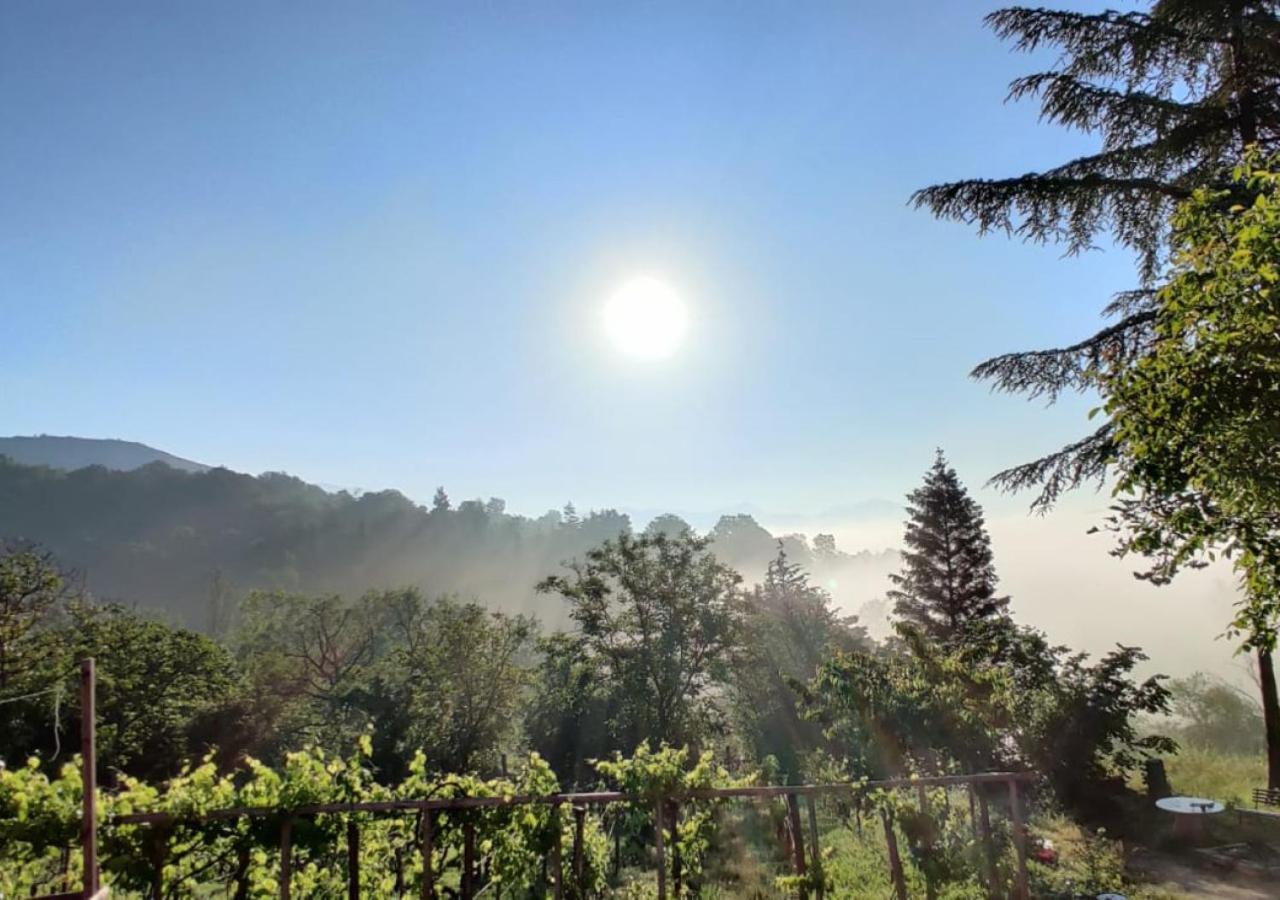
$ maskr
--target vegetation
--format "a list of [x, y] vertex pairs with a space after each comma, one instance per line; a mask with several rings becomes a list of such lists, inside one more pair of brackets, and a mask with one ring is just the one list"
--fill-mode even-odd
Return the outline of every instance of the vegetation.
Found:
[[997, 33], [1025, 50], [1054, 45], [1063, 52], [1055, 69], [1015, 80], [1010, 95], [1038, 97], [1047, 120], [1102, 137], [1101, 150], [1046, 171], [1003, 180], [972, 180], [926, 188], [914, 200], [936, 214], [1036, 240], [1063, 242], [1071, 253], [1089, 248], [1102, 232], [1138, 254], [1140, 287], [1117, 295], [1104, 311], [1118, 320], [1086, 339], [1063, 348], [1006, 354], [982, 363], [972, 373], [1002, 389], [1053, 400], [1066, 390], [1101, 389], [1104, 421], [1092, 434], [1054, 453], [996, 475], [994, 482], [1008, 489], [1039, 488], [1034, 505], [1047, 509], [1063, 491], [1112, 473], [1120, 496], [1111, 526], [1120, 533], [1120, 551], [1152, 558], [1146, 577], [1165, 582], [1182, 566], [1218, 552], [1235, 553], [1245, 595], [1230, 629], [1257, 656], [1272, 787], [1280, 787], [1280, 699], [1273, 664], [1280, 579], [1276, 566], [1277, 496], [1274, 487], [1276, 365], [1274, 284], [1277, 261], [1274, 177], [1255, 164], [1280, 150], [1280, 63], [1272, 48], [1280, 38], [1280, 7], [1272, 0], [1220, 0], [1206, 4], [1159, 0], [1146, 12], [1088, 12], [1019, 8], [996, 11], [987, 20]]
[[[646, 860], [658, 798], [751, 777], [836, 779], [1032, 767], [1045, 774], [1052, 793], [1082, 815], [1097, 815], [1111, 783], [1168, 742], [1135, 733], [1135, 716], [1165, 710], [1168, 694], [1156, 679], [1131, 679], [1139, 651], [1124, 647], [1092, 664], [1011, 621], [998, 604], [980, 615], [958, 615], [945, 640], [935, 640], [906, 620], [895, 640], [877, 646], [780, 547], [762, 582], [750, 588], [687, 528], [609, 539], [539, 587], [564, 598], [572, 630], [541, 635], [536, 622], [449, 597], [428, 600], [416, 589], [369, 591], [355, 598], [254, 591], [243, 599], [225, 645], [73, 590], [52, 559], [26, 547], [10, 548], [0, 567], [30, 601], [5, 604], [11, 683], [0, 696], [0, 710], [14, 726], [3, 731], [0, 811], [15, 885], [54, 884], [71, 863], [64, 850], [74, 832], [76, 774], [60, 750], [62, 705], [71, 706], [73, 659], [92, 652], [101, 671], [99, 730], [108, 813], [140, 808], [188, 813], [234, 804], [286, 809], [321, 801], [552, 792], [560, 786], [615, 785], [643, 800], [623, 816], [591, 820], [585, 893], [628, 884], [627, 867]], [[246, 897], [274, 891], [278, 819], [191, 821], [155, 837], [127, 825], [111, 829], [107, 870], [122, 888], [147, 882], [162, 852], [165, 883], [229, 882]], [[891, 794], [859, 801], [859, 815], [887, 815], [929, 897], [982, 891], [982, 854], [945, 795], [925, 811]], [[441, 868], [455, 870], [463, 819], [479, 828], [490, 882], [537, 895], [553, 829], [550, 811], [487, 810], [441, 817]], [[688, 895], [724, 880], [728, 812], [718, 805], [685, 800], [665, 811], [671, 882]], [[415, 825], [395, 816], [362, 821], [363, 878], [384, 894], [413, 886]], [[314, 816], [297, 833], [299, 890], [324, 894], [341, 881], [337, 817]], [[951, 471], [943, 470], [955, 506], [970, 516], [964, 543], [916, 541], [907, 572], [942, 571], [957, 546], [976, 548], [984, 585], [996, 579], [979, 514]], [[770, 890], [798, 887], [785, 855], [771, 864]], [[627, 845], [606, 880], [607, 828]], [[848, 870], [834, 857], [802, 878], [835, 879]], [[766, 849], [776, 841], [755, 813], [753, 843]], [[940, 460], [925, 485], [938, 484]], [[737, 777], [715, 759], [732, 760]]]
[[[1271, 50], [1280, 36], [1280, 8], [1274, 0], [1216, 0], [1200, 3], [1158, 0], [1145, 10], [1087, 12], [1020, 7], [997, 10], [985, 19], [996, 34], [1024, 52], [1056, 47], [1060, 52], [1054, 68], [1020, 77], [1010, 85], [1010, 99], [1038, 98], [1043, 120], [1100, 138], [1099, 150], [1045, 170], [1009, 178], [964, 180], [917, 191], [914, 202], [939, 216], [974, 224], [980, 232], [1001, 231], [1032, 241], [1062, 243], [1071, 254], [1094, 248], [1102, 234], [1137, 254], [1140, 287], [1116, 294], [1103, 312], [1116, 320], [1092, 336], [1060, 348], [1009, 353], [983, 362], [972, 374], [1002, 390], [1053, 400], [1065, 392], [1092, 387], [1092, 372], [1103, 362], [1141, 353], [1154, 319], [1154, 286], [1161, 274], [1173, 210], [1199, 187], [1221, 187], [1252, 145], [1272, 153], [1280, 147], [1280, 61]], [[1115, 432], [1108, 420], [1084, 438], [1042, 458], [997, 474], [994, 483], [1009, 489], [1039, 489], [1035, 505], [1048, 508], [1063, 491], [1104, 476]]]
[[[221, 640], [230, 634], [239, 599], [252, 588], [300, 594], [358, 594], [371, 587], [415, 586], [429, 596], [480, 597], [491, 608], [533, 615], [554, 626], [567, 625], [565, 607], [533, 587], [566, 560], [582, 559], [589, 550], [634, 530], [627, 515], [609, 509], [580, 513], [570, 504], [534, 518], [508, 513], [501, 498], [452, 501], [442, 488], [428, 506], [418, 505], [397, 492], [334, 493], [278, 472], [254, 477], [221, 469], [188, 473], [157, 463], [124, 472], [95, 466], [68, 472], [17, 464], [0, 457], [0, 535], [36, 543], [84, 578], [85, 587], [100, 597], [120, 598]], [[717, 558], [750, 580], [761, 578], [781, 539], [790, 558], [823, 584], [840, 584], [837, 600], [854, 609], [867, 600], [858, 585], [875, 585], [897, 562], [897, 551], [846, 553], [837, 549], [832, 535], [773, 535], [748, 515], [724, 516], [704, 535], [712, 540]], [[677, 534], [691, 527], [675, 515], [657, 517], [646, 530]]]
[[980, 508], [969, 496], [939, 450], [933, 467], [925, 476], [924, 484], [908, 496], [908, 521], [905, 536], [904, 568], [901, 574], [890, 577], [897, 588], [888, 594], [901, 621], [935, 642], [949, 646], [963, 640], [965, 631], [977, 621], [1002, 614], [1008, 605], [1008, 597], [995, 597], [996, 581], [992, 555]]
[[[1119, 554], [1139, 553], [1152, 561], [1144, 577], [1167, 583], [1182, 567], [1201, 565], [1219, 552], [1233, 559], [1244, 589], [1230, 630], [1243, 638], [1241, 649], [1256, 653], [1266, 727], [1271, 787], [1280, 786], [1280, 705], [1273, 660], [1280, 617], [1280, 483], [1274, 465], [1280, 440], [1280, 293], [1280, 175], [1260, 167], [1253, 156], [1236, 171], [1235, 190], [1200, 190], [1180, 210], [1175, 222], [1173, 263], [1167, 281], [1156, 295], [1152, 337], [1141, 356], [1104, 367], [1098, 378], [1116, 432], [1112, 465], [1117, 477], [1117, 502], [1109, 525], [1119, 535]], [[1253, 197], [1247, 204], [1232, 201], [1242, 193]]]
[[[550, 794], [562, 786], [614, 786], [635, 799], [620, 813], [569, 818], [546, 804], [445, 811], [434, 820], [438, 876], [454, 880], [466, 833], [475, 830], [494, 892], [537, 897], [551, 886], [553, 847], [574, 842], [582, 849], [569, 895], [635, 895], [626, 868], [647, 867], [654, 837], [670, 849], [663, 873], [677, 896], [707, 895], [746, 879], [728, 865], [734, 839], [763, 848], [802, 843], [796, 808], [741, 813], [687, 792], [767, 778], [862, 779], [1017, 769], [1037, 772], [1035, 829], [1060, 836], [1065, 860], [1032, 869], [1036, 895], [1125, 888], [1124, 851], [1095, 825], [1124, 817], [1142, 762], [1162, 755], [1178, 788], [1239, 800], [1259, 777], [1254, 754], [1265, 745], [1271, 786], [1280, 786], [1280, 704], [1272, 658], [1280, 625], [1280, 179], [1272, 153], [1280, 142], [1280, 11], [1265, 0], [1195, 3], [1160, 0], [1146, 13], [999, 10], [987, 21], [1021, 48], [1060, 47], [1058, 67], [1014, 82], [1012, 96], [1038, 96], [1047, 119], [1102, 136], [1101, 150], [1042, 173], [929, 187], [915, 198], [936, 214], [1083, 251], [1105, 232], [1138, 255], [1141, 288], [1116, 296], [1111, 327], [1067, 348], [999, 356], [975, 370], [1000, 388], [1053, 398], [1070, 388], [1100, 391], [1102, 427], [1064, 450], [996, 476], [1005, 488], [1038, 487], [1041, 509], [1069, 487], [1113, 473], [1117, 554], [1144, 556], [1155, 584], [1222, 555], [1232, 558], [1244, 589], [1231, 631], [1256, 658], [1262, 705], [1200, 675], [1174, 682], [1134, 674], [1146, 655], [1125, 645], [1093, 660], [1016, 621], [999, 582], [983, 515], [941, 453], [909, 500], [901, 572], [892, 577], [896, 635], [878, 644], [818, 584], [858, 563], [826, 536], [775, 538], [748, 516], [726, 516], [704, 537], [675, 516], [661, 516], [639, 535], [619, 512], [552, 512], [535, 520], [509, 515], [500, 499], [454, 504], [442, 488], [425, 509], [394, 493], [332, 494], [283, 475], [243, 476], [221, 470], [181, 472], [156, 463], [125, 473], [92, 468], [66, 473], [0, 461], [0, 533], [42, 540], [53, 552], [13, 541], [0, 551], [0, 895], [70, 886], [80, 786], [62, 743], [77, 710], [72, 666], [85, 655], [99, 660], [98, 729], [106, 817], [145, 808], [177, 815], [165, 830], [125, 824], [107, 830], [107, 875], [123, 890], [147, 891], [158, 867], [174, 895], [229, 883], [241, 898], [279, 890], [278, 829], [308, 803]], [[881, 853], [900, 844], [910, 889], [929, 898], [998, 894], [1009, 881], [1010, 826], [1000, 819], [991, 855], [975, 838], [977, 813], [1010, 801], [982, 788], [970, 797], [921, 787], [917, 795], [867, 790], [839, 799], [804, 874], [787, 872], [785, 857], [762, 864], [755, 894], [824, 887], [840, 897], [887, 890]], [[425, 881], [418, 849], [424, 816], [361, 817], [361, 886], [375, 895], [404, 894]], [[345, 874], [338, 815], [314, 814], [298, 819], [295, 888], [306, 897], [340, 894]], [[58, 562], [64, 557], [132, 600], [173, 613], [186, 629], [94, 596]], [[233, 805], [262, 808], [259, 818], [205, 819], [201, 813]], [[1185, 748], [1167, 737], [1138, 727], [1158, 718]]]

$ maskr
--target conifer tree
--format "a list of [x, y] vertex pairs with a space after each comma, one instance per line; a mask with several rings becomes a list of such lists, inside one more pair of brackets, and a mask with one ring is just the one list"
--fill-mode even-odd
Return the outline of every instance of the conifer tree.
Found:
[[[1251, 144], [1270, 154], [1280, 148], [1280, 5], [1275, 0], [1157, 0], [1148, 11], [1085, 12], [1015, 7], [992, 12], [985, 21], [1000, 38], [1027, 52], [1054, 46], [1062, 52], [1054, 68], [1019, 78], [1010, 85], [1009, 99], [1038, 98], [1044, 120], [1099, 137], [1099, 150], [1043, 171], [1001, 179], [970, 179], [918, 190], [912, 201], [941, 217], [974, 224], [980, 232], [1001, 231], [1030, 241], [1062, 243], [1071, 254], [1090, 249], [1101, 234], [1138, 253], [1141, 288], [1117, 294], [1103, 312], [1116, 320], [1096, 334], [1062, 348], [1005, 354], [980, 364], [972, 374], [999, 389], [1054, 400], [1060, 393], [1088, 388], [1091, 372], [1104, 362], [1140, 353], [1150, 340], [1154, 312], [1151, 286], [1162, 265], [1173, 207], [1201, 186], [1230, 186], [1230, 171]], [[1062, 491], [1102, 477], [1113, 443], [1112, 425], [1106, 421], [1093, 433], [1055, 453], [997, 474], [993, 482], [1007, 489], [1039, 488], [1034, 506], [1048, 507]]]
[[438, 486], [435, 492], [432, 503], [432, 512], [437, 513], [444, 513], [449, 511], [451, 507], [451, 502], [443, 486]]
[[950, 646], [962, 639], [966, 626], [977, 620], [1004, 614], [1010, 599], [996, 596], [997, 577], [981, 508], [969, 495], [939, 449], [933, 467], [926, 473], [923, 485], [907, 495], [909, 517], [904, 538], [904, 566], [901, 574], [890, 576], [897, 589], [887, 592], [897, 615], [929, 637]]

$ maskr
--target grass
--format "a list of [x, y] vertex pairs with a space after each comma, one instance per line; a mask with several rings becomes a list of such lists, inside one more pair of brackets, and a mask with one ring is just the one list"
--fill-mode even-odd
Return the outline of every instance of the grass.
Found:
[[1201, 796], [1240, 806], [1251, 806], [1251, 789], [1267, 786], [1266, 763], [1264, 757], [1227, 754], [1214, 751], [1191, 748], [1184, 748], [1177, 754], [1166, 759], [1166, 770], [1172, 788], [1176, 794]]

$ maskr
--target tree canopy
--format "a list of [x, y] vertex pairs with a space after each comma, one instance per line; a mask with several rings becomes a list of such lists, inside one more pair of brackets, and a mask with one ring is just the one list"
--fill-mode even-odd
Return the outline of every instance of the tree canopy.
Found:
[[[1280, 57], [1273, 50], [1280, 38], [1280, 5], [1273, 0], [1157, 0], [1148, 10], [1087, 12], [1019, 7], [1000, 9], [985, 20], [997, 35], [1025, 52], [1051, 47], [1061, 51], [1055, 67], [1014, 80], [1009, 99], [1038, 98], [1043, 120], [1099, 137], [1099, 150], [1041, 171], [1003, 179], [971, 179], [918, 190], [913, 201], [936, 215], [973, 224], [982, 232], [1002, 231], [1031, 241], [1061, 243], [1073, 254], [1093, 248], [1104, 234], [1138, 254], [1140, 286], [1116, 294], [1103, 312], [1116, 320], [1091, 336], [1059, 348], [1009, 353], [982, 362], [972, 374], [999, 389], [1054, 400], [1061, 392], [1088, 388], [1093, 370], [1105, 360], [1131, 356], [1145, 343], [1153, 318], [1152, 285], [1161, 273], [1173, 209], [1200, 187], [1230, 185], [1230, 173], [1251, 145], [1270, 153], [1280, 148]], [[995, 483], [1009, 489], [1037, 488], [1036, 505], [1051, 505], [1062, 491], [1103, 476], [1113, 437], [1111, 423], [1103, 422], [1094, 432], [1052, 454], [997, 474]]]
[[903, 568], [900, 574], [890, 576], [895, 588], [888, 593], [898, 617], [932, 639], [946, 645], [956, 642], [972, 622], [1004, 613], [1010, 599], [996, 595], [997, 577], [981, 508], [970, 496], [939, 450], [932, 468], [926, 473], [923, 484], [908, 495], [908, 520], [904, 536]]

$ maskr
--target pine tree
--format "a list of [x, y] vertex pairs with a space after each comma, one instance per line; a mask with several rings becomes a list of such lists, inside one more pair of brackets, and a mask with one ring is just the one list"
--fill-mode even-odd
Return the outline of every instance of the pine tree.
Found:
[[887, 593], [899, 618], [943, 644], [953, 644], [963, 637], [965, 627], [973, 621], [1004, 614], [1010, 599], [996, 596], [997, 577], [981, 508], [969, 495], [940, 450], [921, 487], [908, 494], [909, 521], [906, 526], [903, 571], [890, 577], [897, 588]]
[[[1270, 154], [1280, 147], [1280, 3], [1276, 0], [1158, 0], [1146, 11], [1088, 13], [1017, 7], [995, 11], [985, 20], [998, 36], [1025, 52], [1055, 46], [1062, 51], [1056, 67], [1014, 80], [1008, 98], [1038, 98], [1044, 120], [1100, 137], [1099, 151], [1049, 169], [1010, 178], [965, 180], [918, 190], [912, 201], [938, 216], [974, 224], [980, 232], [1001, 231], [1030, 241], [1063, 243], [1070, 254], [1092, 248], [1101, 233], [1138, 253], [1141, 288], [1117, 294], [1103, 312], [1117, 320], [1092, 336], [1062, 348], [1005, 354], [978, 365], [972, 374], [1001, 390], [1054, 400], [1060, 393], [1088, 388], [1092, 371], [1103, 361], [1139, 354], [1150, 340], [1154, 316], [1152, 282], [1161, 270], [1173, 207], [1199, 186], [1230, 186], [1230, 171], [1251, 144]], [[1113, 444], [1109, 421], [1086, 437], [1048, 456], [997, 474], [993, 482], [1009, 490], [1040, 488], [1034, 506], [1049, 507], [1063, 491], [1102, 477]]]
[[443, 513], [449, 511], [451, 507], [451, 502], [443, 486], [441, 486], [436, 489], [433, 499], [431, 512], [436, 513]]
[[582, 524], [582, 520], [578, 514], [576, 508], [572, 502], [567, 502], [562, 511], [562, 522], [566, 528], [579, 528]]

